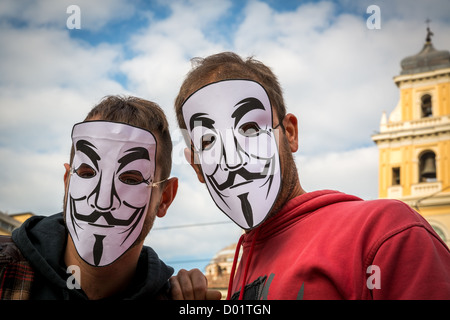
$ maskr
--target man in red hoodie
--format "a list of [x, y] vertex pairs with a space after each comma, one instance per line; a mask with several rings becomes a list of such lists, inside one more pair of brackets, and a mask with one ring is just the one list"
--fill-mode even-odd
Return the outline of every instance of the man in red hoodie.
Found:
[[[197, 64], [188, 74], [175, 101], [175, 109], [180, 127], [186, 130], [189, 148], [184, 154], [196, 172], [200, 182], [205, 183], [210, 194], [219, 209], [247, 232], [239, 239], [230, 282], [228, 298], [238, 299], [450, 299], [450, 251], [426, 221], [406, 204], [395, 200], [364, 201], [357, 197], [334, 191], [325, 190], [306, 193], [301, 186], [292, 153], [298, 150], [298, 130], [296, 117], [286, 112], [282, 91], [276, 77], [267, 66], [251, 58], [244, 60], [234, 53], [226, 52], [196, 60]], [[241, 246], [244, 250], [237, 271], [235, 269]]]

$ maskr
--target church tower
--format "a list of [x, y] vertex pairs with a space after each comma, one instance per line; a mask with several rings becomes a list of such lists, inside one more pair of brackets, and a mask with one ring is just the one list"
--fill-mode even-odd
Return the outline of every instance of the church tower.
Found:
[[450, 244], [450, 53], [446, 50], [435, 50], [431, 38], [433, 34], [428, 27], [425, 44], [418, 54], [404, 58], [401, 62], [401, 70], [400, 75], [394, 77], [394, 81], [400, 91], [400, 98], [397, 105], [388, 117], [384, 112], [381, 119], [379, 132], [371, 137], [377, 145], [379, 150], [379, 198], [392, 198], [402, 200], [416, 210], [425, 218], [449, 246]]

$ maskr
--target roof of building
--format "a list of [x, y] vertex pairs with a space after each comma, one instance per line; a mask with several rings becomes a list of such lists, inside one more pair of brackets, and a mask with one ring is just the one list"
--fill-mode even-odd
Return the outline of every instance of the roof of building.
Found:
[[0, 211], [0, 234], [10, 234], [13, 230], [21, 225], [21, 222], [18, 221], [9, 215]]
[[404, 58], [401, 62], [401, 75], [409, 74], [413, 74], [432, 71], [437, 69], [450, 68], [450, 52], [447, 50], [436, 50], [432, 44], [431, 37], [433, 34], [429, 28], [427, 28], [427, 35], [425, 43], [422, 49], [418, 54]]
[[234, 243], [222, 249], [218, 252], [215, 255], [211, 260], [209, 264], [212, 264], [224, 262], [228, 262], [232, 263], [234, 258], [235, 249], [237, 244], [235, 243]]

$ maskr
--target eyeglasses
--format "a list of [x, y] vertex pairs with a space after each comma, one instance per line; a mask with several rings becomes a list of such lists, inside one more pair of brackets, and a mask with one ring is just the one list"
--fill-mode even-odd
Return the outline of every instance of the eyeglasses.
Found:
[[155, 187], [169, 180], [169, 177], [165, 179], [157, 182], [151, 182], [151, 183], [147, 181], [148, 182], [148, 186], [146, 187]]
[[[121, 173], [117, 178], [123, 183], [129, 185], [138, 185], [142, 183], [147, 184], [147, 187], [152, 188], [158, 186], [163, 183], [169, 179], [169, 177], [163, 180], [155, 182], [149, 181], [151, 179], [145, 179], [139, 171], [135, 170], [131, 170]], [[70, 175], [74, 175], [72, 174], [75, 173], [81, 178], [85, 179], [89, 179], [94, 177], [98, 174], [92, 167], [84, 163], [84, 164], [80, 165], [77, 169], [71, 167], [70, 171]]]

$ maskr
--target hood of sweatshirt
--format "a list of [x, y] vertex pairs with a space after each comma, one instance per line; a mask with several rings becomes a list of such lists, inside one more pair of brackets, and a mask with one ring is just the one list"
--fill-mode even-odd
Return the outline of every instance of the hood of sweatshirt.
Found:
[[[30, 299], [88, 299], [83, 291], [78, 289], [68, 289], [67, 280], [72, 274], [67, 268], [64, 262], [64, 255], [68, 233], [61, 213], [47, 217], [35, 216], [30, 218], [19, 228], [13, 231], [12, 239], [36, 272]], [[129, 299], [154, 298], [168, 288], [168, 280], [173, 273], [173, 269], [160, 260], [152, 248], [144, 246], [139, 259], [135, 278], [126, 291], [117, 296], [111, 297], [118, 299]]]
[[[319, 209], [339, 202], [354, 201], [363, 201], [360, 198], [333, 190], [321, 190], [303, 194], [290, 200], [283, 206], [279, 212], [269, 218], [260, 226], [246, 233], [241, 236], [237, 245], [233, 263], [228, 291], [227, 299], [231, 299], [231, 292], [241, 245], [245, 248], [249, 250], [248, 258], [245, 266], [241, 266], [243, 269], [242, 283], [245, 283], [247, 272], [251, 264], [252, 256], [255, 244], [271, 240], [270, 238], [291, 227], [300, 220], [305, 219], [311, 214]], [[244, 297], [244, 290], [241, 290], [239, 296], [239, 301]]]
[[356, 201], [362, 201], [362, 199], [355, 196], [332, 190], [320, 190], [303, 194], [292, 199], [285, 204], [278, 213], [266, 220], [264, 224], [248, 233], [244, 234], [243, 245], [246, 246], [250, 246], [253, 239], [256, 235], [256, 242], [264, 242], [264, 241], [291, 226], [298, 221], [308, 217], [308, 215], [322, 208], [339, 202]]

